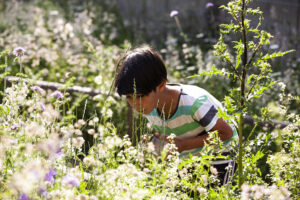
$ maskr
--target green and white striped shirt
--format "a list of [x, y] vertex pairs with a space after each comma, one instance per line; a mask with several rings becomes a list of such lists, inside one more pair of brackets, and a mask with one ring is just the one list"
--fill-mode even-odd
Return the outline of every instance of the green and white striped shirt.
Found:
[[[181, 89], [178, 103], [177, 108], [173, 115], [169, 117], [166, 121], [163, 116], [160, 116], [156, 108], [149, 114], [145, 116], [152, 125], [154, 129], [162, 134], [167, 136], [173, 133], [176, 137], [181, 139], [194, 137], [200, 135], [205, 134], [213, 128], [219, 118], [217, 114], [219, 108], [223, 109], [221, 103], [209, 93], [205, 90], [196, 86], [188, 85], [178, 85]], [[190, 153], [196, 155], [203, 148], [197, 148], [186, 151], [183, 151], [179, 156], [184, 156]], [[232, 127], [234, 131], [232, 138], [224, 142], [227, 145], [234, 139], [238, 138], [237, 132], [233, 126]]]

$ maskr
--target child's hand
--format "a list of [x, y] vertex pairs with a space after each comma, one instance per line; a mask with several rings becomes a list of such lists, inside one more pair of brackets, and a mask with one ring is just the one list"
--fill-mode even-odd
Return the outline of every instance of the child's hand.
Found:
[[156, 132], [158, 133], [155, 133], [155, 135], [152, 139], [151, 142], [153, 142], [155, 149], [158, 153], [163, 150], [164, 146], [167, 142], [163, 137], [160, 137], [160, 133]]
[[[175, 137], [173, 140], [173, 142], [168, 139], [167, 136], [162, 135], [158, 132], [156, 132], [155, 135], [154, 140], [156, 140], [158, 145], [159, 142], [160, 144], [164, 143], [162, 144], [169, 143], [174, 143], [176, 145], [177, 149], [177, 150], [180, 154], [183, 150], [182, 146], [183, 142], [183, 140]], [[154, 145], [156, 144], [153, 141]]]

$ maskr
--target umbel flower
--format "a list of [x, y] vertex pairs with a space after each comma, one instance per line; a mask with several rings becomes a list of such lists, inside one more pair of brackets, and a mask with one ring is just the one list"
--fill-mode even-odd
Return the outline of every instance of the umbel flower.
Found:
[[16, 56], [23, 56], [25, 52], [25, 49], [21, 47], [18, 47], [13, 50], [13, 54]]

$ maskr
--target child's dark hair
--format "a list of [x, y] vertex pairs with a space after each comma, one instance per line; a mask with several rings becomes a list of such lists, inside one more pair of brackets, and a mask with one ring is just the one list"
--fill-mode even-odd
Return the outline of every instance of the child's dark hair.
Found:
[[129, 51], [118, 60], [117, 65], [118, 74], [116, 75], [115, 86], [116, 90], [119, 95], [133, 94], [135, 89], [137, 94], [148, 95], [151, 91], [155, 91], [156, 87], [165, 80], [167, 80], [167, 71], [162, 59], [157, 52], [148, 46], [143, 46], [130, 51]]

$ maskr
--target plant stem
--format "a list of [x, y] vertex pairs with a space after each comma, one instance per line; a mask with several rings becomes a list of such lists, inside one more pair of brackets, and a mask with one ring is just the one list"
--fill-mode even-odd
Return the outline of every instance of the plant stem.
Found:
[[242, 29], [242, 38], [244, 46], [243, 58], [242, 62], [243, 60], [242, 78], [240, 82], [240, 89], [241, 87], [240, 94], [240, 106], [241, 112], [239, 118], [239, 148], [238, 163], [239, 181], [238, 185], [240, 189], [244, 181], [243, 176], [243, 164], [242, 160], [243, 156], [243, 126], [242, 126], [245, 103], [245, 84], [247, 71], [246, 66], [247, 68], [247, 40], [246, 36], [245, 17], [246, 11], [245, 0], [243, 0], [242, 3], [242, 11], [241, 15]]
[[[4, 73], [6, 74], [7, 70], [8, 63], [7, 58], [7, 56], [5, 56], [5, 72]], [[4, 79], [4, 92], [6, 88], [6, 79]], [[6, 75], [5, 75], [5, 76], [6, 76]]]

